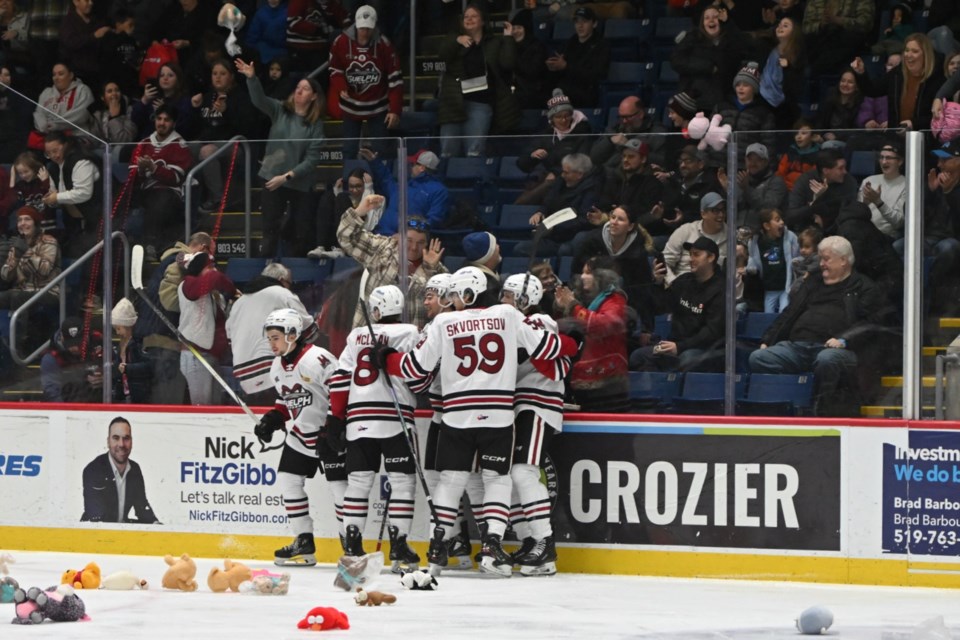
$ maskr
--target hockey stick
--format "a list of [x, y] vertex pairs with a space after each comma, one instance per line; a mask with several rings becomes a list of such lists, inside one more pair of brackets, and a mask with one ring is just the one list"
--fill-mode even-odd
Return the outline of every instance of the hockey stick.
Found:
[[384, 507], [384, 511], [379, 530], [376, 551], [378, 552], [382, 550], [383, 537], [387, 522], [390, 499], [392, 495], [392, 486], [391, 489], [388, 493], [386, 503]]
[[532, 275], [532, 269], [537, 259], [537, 249], [542, 238], [546, 236], [547, 232], [558, 225], [574, 219], [578, 216], [573, 208], [567, 207], [552, 214], [541, 220], [534, 232], [533, 246], [531, 252], [531, 256], [521, 292], [525, 297], [530, 276]]
[[[260, 420], [218, 373], [215, 369], [183, 335], [162, 310], [157, 307], [149, 298], [144, 289], [142, 279], [142, 273], [144, 257], [144, 250], [142, 245], [135, 245], [131, 252], [131, 285], [141, 298], [163, 323], [192, 354], [240, 407], [255, 423], [259, 424]], [[269, 447], [261, 440], [261, 453], [283, 447], [282, 440], [279, 445]]]
[[[437, 530], [443, 531], [439, 526], [439, 521], [432, 497], [423, 473], [422, 466], [412, 435], [405, 421], [398, 397], [390, 376], [386, 371], [382, 371], [391, 395], [392, 401], [408, 446], [413, 458], [416, 472], [423, 490], [426, 501]], [[376, 335], [373, 328], [368, 309], [365, 292], [369, 271], [365, 270], [360, 280], [359, 287], [359, 303], [373, 344], [376, 345]], [[436, 538], [436, 529], [434, 534]]]

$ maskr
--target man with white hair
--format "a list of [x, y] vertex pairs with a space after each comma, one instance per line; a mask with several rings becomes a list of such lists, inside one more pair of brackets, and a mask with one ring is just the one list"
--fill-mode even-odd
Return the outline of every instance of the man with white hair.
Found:
[[883, 296], [875, 283], [853, 270], [855, 258], [850, 242], [841, 236], [830, 236], [819, 244], [820, 274], [811, 274], [796, 293], [791, 296], [789, 305], [764, 334], [760, 348], [749, 355], [750, 372], [779, 374], [813, 372], [816, 379], [816, 414], [825, 416], [857, 415], [859, 411], [859, 397], [856, 372], [857, 360], [855, 349], [869, 342], [869, 326], [879, 323], [883, 305]]
[[263, 332], [263, 321], [271, 312], [281, 309], [292, 308], [302, 315], [303, 327], [312, 326], [313, 319], [297, 295], [291, 291], [292, 277], [290, 270], [282, 264], [274, 262], [265, 266], [260, 275], [250, 281], [242, 290], [244, 295], [235, 301], [226, 322], [226, 331], [232, 347], [234, 375], [239, 382], [248, 404], [260, 406], [273, 406], [277, 396], [269, 374], [274, 355]]

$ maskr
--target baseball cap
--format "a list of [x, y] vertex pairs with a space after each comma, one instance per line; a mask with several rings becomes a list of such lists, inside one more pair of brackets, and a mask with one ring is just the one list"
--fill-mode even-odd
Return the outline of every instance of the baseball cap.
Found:
[[440, 161], [437, 155], [431, 151], [427, 150], [420, 150], [415, 154], [408, 157], [409, 162], [413, 164], [419, 164], [431, 170], [435, 170], [439, 167]]
[[67, 317], [63, 322], [60, 329], [61, 335], [61, 343], [67, 348], [80, 345], [83, 338], [83, 321], [78, 317]]
[[719, 259], [719, 249], [717, 244], [711, 239], [705, 236], [700, 236], [693, 242], [686, 242], [682, 245], [684, 250], [689, 251], [692, 249], [696, 249], [706, 251], [712, 253]]
[[629, 138], [623, 145], [623, 150], [630, 150], [638, 153], [644, 156], [648, 155], [649, 146], [646, 143], [637, 138]]
[[578, 18], [586, 19], [592, 21], [596, 21], [597, 19], [596, 13], [591, 8], [580, 6], [574, 13], [574, 21]]
[[764, 144], [760, 143], [752, 143], [747, 147], [746, 151], [745, 156], [752, 154], [758, 155], [766, 160], [769, 159], [769, 153], [767, 148]]
[[377, 23], [377, 14], [375, 9], [368, 5], [363, 5], [357, 9], [355, 20], [355, 26], [358, 28], [375, 28]]
[[960, 144], [955, 139], [944, 143], [939, 149], [933, 150], [933, 154], [938, 157], [947, 159], [960, 157]]
[[725, 199], [719, 194], [715, 192], [710, 192], [701, 197], [701, 211], [711, 209], [724, 208], [721, 206], [725, 203]]

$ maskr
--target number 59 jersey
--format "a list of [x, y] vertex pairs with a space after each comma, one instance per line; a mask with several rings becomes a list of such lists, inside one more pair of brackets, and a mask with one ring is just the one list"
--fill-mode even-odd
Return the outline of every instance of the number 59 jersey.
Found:
[[491, 307], [444, 313], [435, 318], [415, 348], [403, 356], [400, 367], [403, 377], [416, 383], [428, 379], [438, 362], [442, 391], [443, 424], [458, 428], [503, 427], [512, 425], [514, 420], [514, 400], [518, 362], [518, 348], [524, 348], [532, 358], [554, 360], [560, 352], [560, 341], [556, 333], [545, 330], [542, 324], [530, 322], [512, 306], [496, 305]]
[[[331, 401], [335, 414], [339, 411], [338, 407], [346, 406], [347, 439], [351, 441], [361, 438], [389, 438], [402, 432], [385, 373], [381, 371], [371, 362], [372, 341], [369, 329], [365, 326], [354, 328], [346, 339], [345, 347], [340, 356], [338, 369], [330, 381]], [[377, 341], [401, 352], [409, 351], [416, 344], [420, 334], [414, 324], [373, 324], [373, 331]], [[395, 381], [393, 385], [405, 420], [412, 429], [414, 425], [414, 412], [416, 401], [413, 392], [401, 381]]]

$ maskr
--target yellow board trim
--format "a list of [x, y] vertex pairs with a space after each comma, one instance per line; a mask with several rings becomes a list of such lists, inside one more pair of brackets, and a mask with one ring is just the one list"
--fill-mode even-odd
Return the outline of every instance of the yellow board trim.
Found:
[[[619, 575], [760, 580], [948, 588], [960, 588], [960, 563], [911, 562], [902, 558], [866, 559], [788, 555], [739, 554], [719, 552], [672, 551], [567, 547], [560, 545], [558, 567], [562, 572]], [[5, 549], [17, 550], [69, 552], [91, 554], [162, 555], [187, 553], [196, 558], [258, 559], [268, 562], [272, 561], [273, 551], [291, 540], [287, 537], [87, 529], [15, 527], [0, 527], [0, 539]], [[318, 562], [335, 563], [341, 554], [339, 540], [316, 539]], [[425, 558], [427, 542], [413, 542], [412, 546]], [[366, 541], [367, 552], [373, 551], [374, 541]]]

